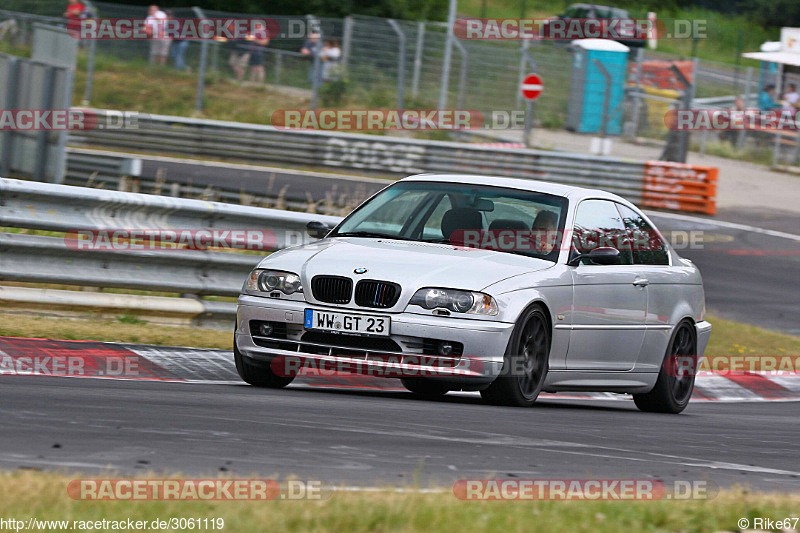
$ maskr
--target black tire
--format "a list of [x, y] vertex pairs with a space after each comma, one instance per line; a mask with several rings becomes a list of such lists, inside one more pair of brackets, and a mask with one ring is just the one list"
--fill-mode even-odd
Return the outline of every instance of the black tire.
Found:
[[688, 405], [693, 391], [695, 372], [691, 371], [681, 376], [677, 375], [676, 361], [673, 356], [696, 356], [696, 331], [694, 326], [689, 320], [683, 320], [676, 328], [671, 339], [654, 388], [647, 393], [633, 395], [634, 402], [641, 411], [677, 414], [683, 411]]
[[427, 399], [435, 399], [444, 396], [449, 390], [448, 386], [444, 383], [427, 379], [417, 378], [401, 378], [401, 381], [404, 387], [419, 397]]
[[238, 350], [234, 341], [234, 358], [237, 371], [242, 380], [249, 384], [257, 387], [274, 388], [282, 388], [287, 386], [293, 381], [295, 376], [280, 376], [274, 373], [270, 365], [258, 366], [251, 364], [247, 360]]
[[524, 407], [532, 406], [540, 393], [548, 372], [551, 340], [551, 330], [544, 310], [537, 305], [528, 309], [517, 322], [506, 350], [503, 367], [500, 375], [488, 388], [481, 391], [481, 395], [485, 401], [491, 404]]

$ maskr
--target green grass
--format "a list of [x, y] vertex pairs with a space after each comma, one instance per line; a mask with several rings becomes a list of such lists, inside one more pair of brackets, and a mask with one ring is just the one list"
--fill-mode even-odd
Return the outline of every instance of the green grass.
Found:
[[0, 473], [0, 517], [26, 520], [29, 516], [42, 520], [145, 520], [179, 518], [223, 518], [225, 531], [238, 532], [270, 531], [275, 532], [433, 532], [437, 531], [524, 532], [534, 531], [612, 533], [623, 531], [676, 532], [713, 532], [738, 530], [737, 521], [741, 518], [797, 516], [800, 495], [752, 493], [742, 489], [724, 491], [710, 501], [653, 501], [643, 502], [579, 501], [517, 501], [501, 502], [461, 501], [445, 486], [442, 493], [398, 492], [334, 492], [329, 498], [315, 501], [215, 502], [156, 501], [152, 502], [110, 501], [97, 502], [73, 500], [67, 496], [66, 486], [72, 479], [120, 476], [88, 476], [20, 471]]

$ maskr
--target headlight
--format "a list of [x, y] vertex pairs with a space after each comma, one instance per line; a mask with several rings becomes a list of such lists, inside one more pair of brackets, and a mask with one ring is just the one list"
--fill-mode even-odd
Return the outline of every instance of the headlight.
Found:
[[488, 315], [497, 315], [498, 311], [497, 303], [491, 296], [481, 293], [451, 289], [431, 288], [419, 289], [410, 300], [409, 305], [417, 305], [426, 309], [445, 308], [455, 312]]
[[270, 293], [275, 291], [279, 291], [287, 295], [304, 292], [303, 291], [299, 276], [293, 273], [271, 270], [255, 269], [250, 275], [243, 288], [243, 292], [261, 292]]

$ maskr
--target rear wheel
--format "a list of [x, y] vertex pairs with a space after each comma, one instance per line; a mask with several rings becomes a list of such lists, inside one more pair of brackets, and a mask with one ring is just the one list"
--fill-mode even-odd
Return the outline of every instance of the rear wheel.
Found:
[[282, 388], [293, 382], [294, 376], [278, 376], [272, 369], [270, 365], [262, 366], [257, 366], [250, 363], [247, 360], [238, 350], [234, 341], [234, 358], [237, 371], [242, 380], [251, 385], [259, 387], [274, 388]]
[[634, 394], [633, 398], [636, 405], [640, 410], [647, 412], [657, 412], [677, 414], [683, 411], [687, 407], [693, 391], [695, 376], [694, 369], [697, 365], [691, 365], [689, 369], [680, 364], [680, 356], [696, 356], [696, 331], [694, 325], [689, 321], [683, 321], [677, 327], [671, 340], [655, 386], [650, 392], [642, 394]]
[[545, 314], [542, 308], [537, 306], [528, 310], [517, 323], [506, 351], [503, 368], [499, 377], [486, 389], [480, 392], [483, 399], [489, 403], [496, 405], [505, 405], [525, 407], [533, 405], [542, 389], [548, 370], [551, 339], [551, 331]]
[[438, 398], [446, 394], [450, 389], [444, 384], [440, 382], [418, 378], [401, 378], [401, 381], [404, 387], [417, 396], [428, 399], [433, 399]]

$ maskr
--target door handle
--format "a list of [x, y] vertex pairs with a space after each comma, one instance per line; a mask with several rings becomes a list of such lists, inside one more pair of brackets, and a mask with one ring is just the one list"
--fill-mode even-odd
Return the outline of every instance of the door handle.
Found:
[[645, 279], [638, 279], [633, 282], [634, 287], [635, 286], [640, 287], [644, 287], [648, 285], [649, 285], [649, 280]]

